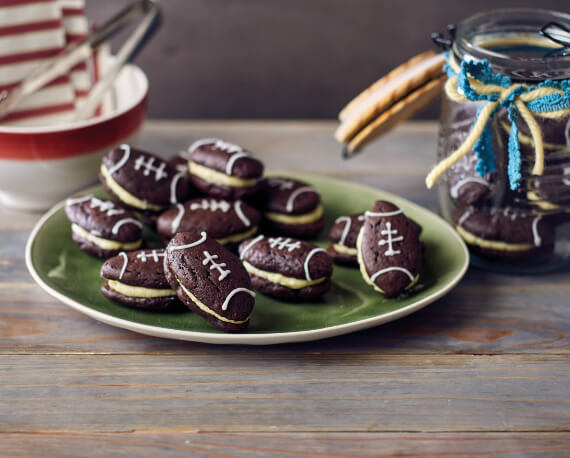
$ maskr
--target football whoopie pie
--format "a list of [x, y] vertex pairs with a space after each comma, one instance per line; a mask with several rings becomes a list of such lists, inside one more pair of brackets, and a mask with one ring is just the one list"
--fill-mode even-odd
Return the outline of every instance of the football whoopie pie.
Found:
[[313, 187], [304, 182], [282, 177], [271, 177], [263, 180], [260, 205], [263, 211], [265, 232], [272, 233], [306, 239], [316, 238], [319, 233], [324, 227], [324, 211], [319, 192]]
[[554, 226], [550, 217], [535, 212], [511, 207], [500, 208], [479, 208], [471, 206], [456, 209], [453, 214], [456, 230], [467, 244], [477, 249], [480, 253], [507, 256], [523, 256], [536, 253], [540, 249], [550, 252], [554, 243]]
[[249, 275], [237, 257], [204, 232], [179, 232], [172, 238], [167, 246], [164, 267], [166, 279], [179, 298], [186, 306], [218, 328], [224, 331], [238, 331], [246, 328], [253, 310], [255, 294], [251, 287]]
[[419, 238], [421, 230], [419, 225], [406, 217], [401, 209], [391, 203], [384, 201], [376, 201], [372, 210], [364, 213], [365, 219], [357, 240], [357, 254], [361, 272], [364, 280], [376, 290], [389, 298], [395, 297], [414, 284], [418, 280], [422, 261], [422, 245]]
[[246, 270], [250, 274], [253, 286], [262, 293], [279, 299], [300, 301], [314, 299], [321, 296], [329, 290], [331, 283], [330, 278], [333, 271], [332, 260], [325, 250], [309, 242], [286, 237], [267, 237], [262, 234], [254, 238], [242, 242], [239, 247], [240, 258]]
[[257, 210], [240, 200], [231, 201], [209, 197], [193, 199], [163, 212], [157, 220], [157, 230], [162, 239], [167, 241], [178, 232], [195, 231], [205, 231], [210, 237], [214, 238], [222, 245], [234, 245], [252, 236], [257, 232], [261, 217]]
[[364, 215], [361, 213], [354, 214], [338, 217], [335, 221], [329, 232], [329, 238], [331, 245], [327, 248], [327, 252], [332, 258], [335, 263], [350, 266], [358, 266], [356, 243], [358, 235], [364, 221]]
[[65, 207], [66, 214], [71, 223], [72, 238], [83, 251], [99, 257], [106, 258], [116, 255], [121, 251], [135, 250], [142, 245], [142, 223], [134, 218], [133, 214], [124, 208], [119, 208], [114, 202], [100, 199], [91, 195], [68, 198]]
[[215, 138], [209, 138], [196, 141], [188, 148], [189, 154], [188, 166], [194, 186], [203, 193], [217, 198], [234, 199], [240, 199], [256, 192], [264, 170], [263, 164], [240, 146]]
[[118, 255], [106, 260], [101, 269], [101, 277], [107, 281], [102, 287], [102, 293], [109, 299], [130, 307], [150, 311], [178, 311], [183, 310], [182, 304], [166, 280], [163, 268], [165, 253], [164, 249], [154, 249], [152, 250], [137, 250], [126, 253], [121, 251]]
[[128, 145], [124, 144], [111, 151], [103, 158], [99, 174], [100, 180], [106, 190], [123, 205], [129, 208], [144, 212], [157, 213], [188, 198], [190, 191], [187, 180], [183, 179], [184, 175], [171, 166], [166, 162], [153, 154], [132, 148]]
[[[488, 200], [495, 191], [498, 172], [486, 173], [482, 177], [476, 169], [479, 162], [479, 158], [476, 152], [472, 150], [449, 168], [446, 174], [449, 193], [452, 200], [462, 205], [469, 205]], [[477, 107], [467, 106], [456, 111], [450, 123], [450, 134], [445, 138], [441, 139], [445, 154], [450, 155], [460, 147], [468, 136], [477, 113]], [[496, 157], [496, 169], [501, 170], [504, 166], [500, 157]], [[498, 151], [499, 147], [494, 149]]]

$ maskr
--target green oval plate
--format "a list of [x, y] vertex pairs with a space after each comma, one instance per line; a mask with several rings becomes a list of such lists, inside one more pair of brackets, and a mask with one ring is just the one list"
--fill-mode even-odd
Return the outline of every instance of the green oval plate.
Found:
[[[289, 177], [301, 179], [315, 186], [321, 193], [325, 210], [327, 227], [316, 244], [326, 247], [328, 229], [338, 216], [370, 209], [376, 199], [388, 200], [399, 206], [423, 227], [421, 238], [425, 246], [424, 262], [418, 283], [397, 299], [386, 299], [364, 283], [357, 268], [335, 266], [331, 289], [320, 301], [308, 303], [286, 303], [258, 294], [254, 311], [247, 332], [230, 334], [221, 332], [193, 313], [166, 314], [140, 311], [124, 307], [105, 298], [99, 291], [103, 282], [98, 275], [103, 261], [81, 252], [72, 240], [70, 226], [64, 211], [64, 201], [58, 204], [42, 217], [31, 233], [26, 248], [26, 264], [32, 276], [48, 293], [77, 310], [95, 319], [111, 325], [141, 333], [160, 337], [219, 344], [254, 344], [261, 345], [315, 340], [348, 333], [368, 328], [400, 318], [420, 309], [449, 292], [465, 274], [469, 261], [467, 248], [452, 227], [432, 212], [395, 195], [372, 188], [328, 178], [287, 173]], [[108, 197], [100, 186], [87, 191], [102, 197]], [[147, 230], [144, 237], [148, 240], [157, 241], [156, 236]]]

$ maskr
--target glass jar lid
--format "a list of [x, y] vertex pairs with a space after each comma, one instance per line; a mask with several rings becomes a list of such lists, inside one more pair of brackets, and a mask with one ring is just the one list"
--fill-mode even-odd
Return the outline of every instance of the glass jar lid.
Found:
[[557, 23], [570, 30], [570, 14], [539, 9], [509, 8], [483, 12], [464, 19], [458, 24], [452, 49], [458, 63], [464, 60], [487, 60], [495, 71], [519, 81], [538, 82], [548, 79], [570, 79], [570, 56], [560, 52], [565, 46], [540, 33], [541, 29], [548, 24]]

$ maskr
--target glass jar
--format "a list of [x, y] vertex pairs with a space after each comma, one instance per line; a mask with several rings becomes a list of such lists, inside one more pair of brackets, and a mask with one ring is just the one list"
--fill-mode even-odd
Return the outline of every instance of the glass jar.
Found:
[[[438, 182], [438, 197], [443, 215], [458, 231], [470, 248], [473, 265], [491, 270], [513, 273], [547, 272], [570, 265], [570, 109], [556, 112], [556, 117], [542, 117], [538, 111], [531, 112], [540, 131], [544, 154], [544, 171], [541, 177], [530, 174], [538, 161], [536, 156], [540, 140], [519, 109], [514, 96], [511, 103], [498, 106], [486, 123], [486, 147], [479, 148], [493, 156], [484, 163], [474, 147], [445, 171]], [[559, 85], [570, 78], [570, 56], [560, 52], [560, 45], [538, 32], [546, 24], [556, 22], [570, 29], [570, 14], [531, 9], [502, 9], [478, 14], [463, 20], [457, 27], [453, 44], [449, 52], [448, 63], [459, 75], [461, 62], [487, 62], [495, 77], [493, 82], [485, 81], [482, 85], [503, 84], [505, 93], [517, 85], [523, 92], [547, 80]], [[462, 146], [472, 132], [488, 100], [463, 100], [467, 91], [463, 87], [453, 98], [447, 88], [443, 95], [437, 158], [441, 161], [447, 159]], [[517, 184], [517, 156], [521, 161], [520, 172], [522, 176]], [[476, 92], [485, 92], [472, 85]]]

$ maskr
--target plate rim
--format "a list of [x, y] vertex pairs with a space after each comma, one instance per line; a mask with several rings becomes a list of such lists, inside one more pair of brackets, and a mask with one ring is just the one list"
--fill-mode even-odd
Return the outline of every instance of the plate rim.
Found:
[[[38, 234], [46, 222], [65, 205], [67, 198], [57, 203], [38, 220], [27, 239], [25, 250], [25, 261], [27, 269], [34, 280], [41, 288], [53, 297], [74, 309], [96, 320], [112, 326], [151, 336], [179, 340], [213, 344], [269, 345], [319, 340], [346, 334], [374, 327], [404, 317], [421, 309], [445, 295], [455, 287], [467, 272], [470, 257], [468, 249], [464, 242], [449, 223], [432, 211], [398, 195], [368, 185], [347, 181], [321, 174], [306, 174], [283, 170], [271, 170], [267, 176], [280, 174], [302, 179], [318, 178], [349, 185], [368, 191], [379, 191], [387, 197], [405, 201], [407, 205], [429, 214], [447, 227], [463, 250], [464, 262], [456, 275], [441, 289], [422, 299], [397, 310], [351, 322], [320, 328], [299, 331], [264, 333], [215, 333], [196, 331], [181, 330], [139, 323], [109, 315], [91, 308], [66, 296], [45, 283], [35, 268], [32, 257], [32, 248]], [[100, 188], [100, 184], [84, 189], [81, 193]]]

